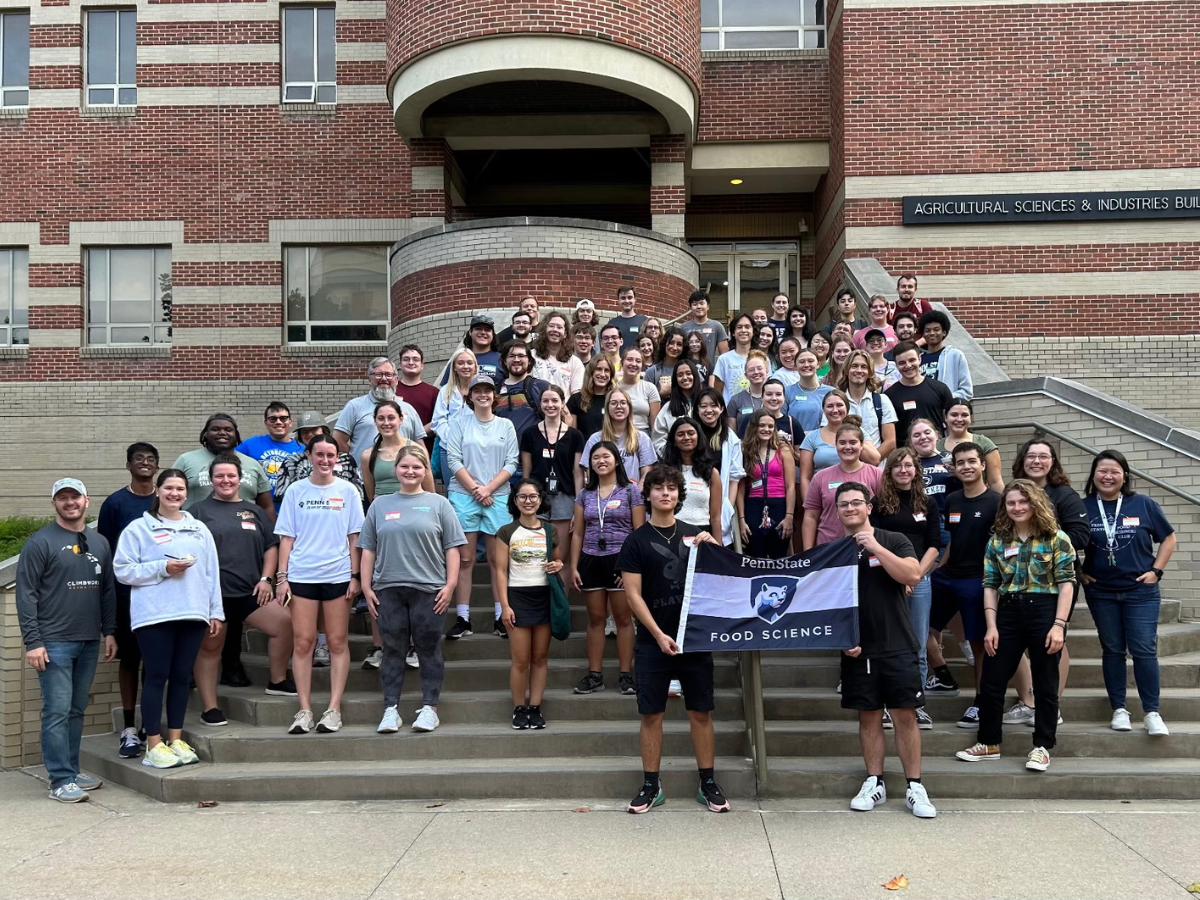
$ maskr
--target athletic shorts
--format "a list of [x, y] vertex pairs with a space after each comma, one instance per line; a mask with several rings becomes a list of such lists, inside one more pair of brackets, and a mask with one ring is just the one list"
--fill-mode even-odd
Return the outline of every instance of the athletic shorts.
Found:
[[127, 668], [138, 668], [142, 660], [142, 652], [131, 627], [131, 594], [129, 586], [118, 584], [116, 592], [116, 627], [114, 635], [118, 646], [117, 659]]
[[[243, 622], [260, 608], [254, 595], [245, 596], [223, 597], [222, 601], [227, 625], [234, 620]], [[293, 592], [302, 596], [309, 596], [297, 590], [295, 585], [291, 585]]]
[[559, 492], [550, 495], [550, 508], [549, 517], [550, 521], [565, 521], [573, 518], [575, 507], [575, 498], [568, 493]]
[[581, 551], [579, 563], [579, 573], [583, 591], [601, 591], [614, 592], [624, 590], [617, 582], [621, 572], [617, 569], [618, 554], [599, 556], [594, 556]]
[[454, 510], [464, 532], [481, 532], [494, 536], [500, 528], [513, 521], [507, 509], [507, 494], [494, 495], [492, 506], [485, 506], [468, 494], [457, 491], [447, 491], [446, 495]]
[[293, 596], [321, 602], [344, 599], [348, 591], [349, 581], [330, 584], [312, 583], [295, 583], [289, 582], [289, 590]]
[[714, 708], [714, 666], [712, 652], [691, 652], [670, 656], [664, 653], [655, 642], [639, 641], [635, 646], [634, 670], [637, 692], [638, 711], [641, 716], [663, 713], [667, 708], [669, 686], [671, 679], [678, 679], [681, 684], [685, 709], [698, 712], [711, 712]]
[[867, 659], [863, 657], [852, 658], [843, 654], [841, 660], [841, 677], [842, 683], [841, 708], [863, 711], [879, 710], [884, 708], [909, 709], [924, 706], [924, 699], [918, 652], [914, 650], [899, 655]]
[[508, 601], [516, 616], [515, 628], [529, 628], [550, 624], [550, 611], [551, 599], [549, 586], [510, 586], [508, 588]]

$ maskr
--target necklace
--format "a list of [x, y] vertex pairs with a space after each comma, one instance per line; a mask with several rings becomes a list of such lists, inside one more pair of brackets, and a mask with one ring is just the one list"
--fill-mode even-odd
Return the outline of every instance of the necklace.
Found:
[[670, 535], [668, 536], [663, 534], [659, 527], [651, 523], [651, 526], [659, 536], [669, 543], [674, 539], [677, 531], [678, 521], [675, 521], [672, 526]]

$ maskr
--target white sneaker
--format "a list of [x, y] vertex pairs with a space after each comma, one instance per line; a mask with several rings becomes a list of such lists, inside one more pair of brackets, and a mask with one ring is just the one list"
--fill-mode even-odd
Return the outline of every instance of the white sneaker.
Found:
[[321, 668], [330, 666], [330, 653], [327, 644], [320, 644], [314, 648], [312, 660], [312, 666], [315, 668]]
[[1145, 715], [1144, 722], [1147, 731], [1150, 736], [1169, 736], [1169, 731], [1159, 712], [1150, 712]]
[[314, 724], [314, 717], [312, 711], [307, 709], [302, 709], [296, 713], [293, 722], [288, 731], [289, 734], [307, 734], [312, 731]]
[[1126, 732], [1132, 731], [1130, 715], [1127, 709], [1123, 708], [1114, 710], [1111, 721], [1110, 726], [1113, 731]]
[[878, 804], [886, 802], [887, 796], [885, 784], [874, 776], [868, 776], [857, 794], [850, 802], [851, 809], [858, 811], [870, 811]]
[[906, 793], [906, 807], [918, 818], [936, 818], [936, 809], [929, 799], [924, 785], [920, 783], [913, 783], [908, 786]]
[[316, 726], [316, 730], [321, 733], [333, 733], [339, 731], [343, 724], [339, 709], [327, 709], [322, 715]]
[[410, 649], [405, 658], [405, 662], [408, 667], [415, 669], [419, 668], [419, 661], [417, 653], [415, 649]]
[[380, 669], [383, 661], [383, 652], [382, 648], [374, 648], [364, 659], [362, 666], [363, 670], [370, 669]]
[[431, 732], [437, 728], [440, 724], [440, 720], [436, 711], [433, 707], [426, 705], [417, 711], [416, 718], [413, 723], [411, 730], [421, 732]]
[[1042, 747], [1035, 747], [1027, 756], [1026, 770], [1046, 771], [1050, 763], [1050, 756], [1047, 750]]
[[1016, 704], [1012, 706], [1002, 715], [1002, 724], [1027, 725], [1032, 725], [1034, 721], [1035, 712], [1034, 708], [1028, 706], [1022, 701], [1018, 700]]
[[960, 649], [964, 658], [969, 665], [974, 666], [975, 664], [975, 658], [973, 650], [969, 641], [963, 641], [959, 643]]
[[616, 636], [617, 632], [617, 629], [614, 617], [610, 615], [607, 617], [605, 627], [605, 636], [608, 637]]
[[681, 682], [676, 679], [672, 679], [669, 684], [668, 693], [668, 697], [679, 698], [682, 694]]
[[390, 706], [385, 709], [383, 716], [377, 729], [378, 733], [384, 734], [397, 733], [402, 723], [403, 725], [397, 706]]

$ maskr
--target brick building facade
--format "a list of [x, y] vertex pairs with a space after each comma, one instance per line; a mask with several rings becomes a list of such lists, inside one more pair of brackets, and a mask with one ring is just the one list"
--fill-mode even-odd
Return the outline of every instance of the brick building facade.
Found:
[[[635, 285], [645, 312], [677, 313], [694, 284], [710, 289], [717, 311], [763, 305], [780, 288], [819, 314], [842, 281], [845, 258], [876, 257], [888, 270], [920, 272], [920, 296], [941, 301], [1013, 371], [1098, 379], [1098, 386], [1192, 425], [1196, 414], [1166, 397], [1169, 376], [1193, 371], [1200, 352], [1194, 337], [1150, 358], [1141, 336], [1200, 333], [1200, 233], [1196, 217], [905, 226], [902, 197], [1200, 189], [1200, 120], [1190, 102], [1200, 84], [1200, 2], [1011, 2], [1007, 0], [797, 0], [794, 6], [726, 0], [634, 0], [621, 4], [559, 0], [424, 4], [411, 0], [337, 0], [333, 3], [0, 1], [0, 172], [6, 187], [0, 232], [0, 407], [6, 423], [0, 493], [6, 512], [43, 511], [51, 473], [77, 471], [101, 495], [119, 484], [123, 445], [138, 437], [156, 441], [167, 460], [193, 446], [200, 421], [219, 408], [236, 414], [250, 435], [270, 398], [331, 414], [361, 389], [368, 359], [413, 338], [443, 359], [475, 309], [504, 313], [526, 292], [563, 307], [586, 295], [608, 310], [619, 285]], [[19, 461], [36, 451], [36, 474]]]

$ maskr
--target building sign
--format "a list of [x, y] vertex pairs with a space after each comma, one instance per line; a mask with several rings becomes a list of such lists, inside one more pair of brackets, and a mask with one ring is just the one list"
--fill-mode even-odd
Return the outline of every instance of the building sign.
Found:
[[908, 225], [935, 224], [999, 223], [1177, 218], [1200, 217], [1200, 189], [1187, 190], [971, 195], [903, 197], [903, 224]]

